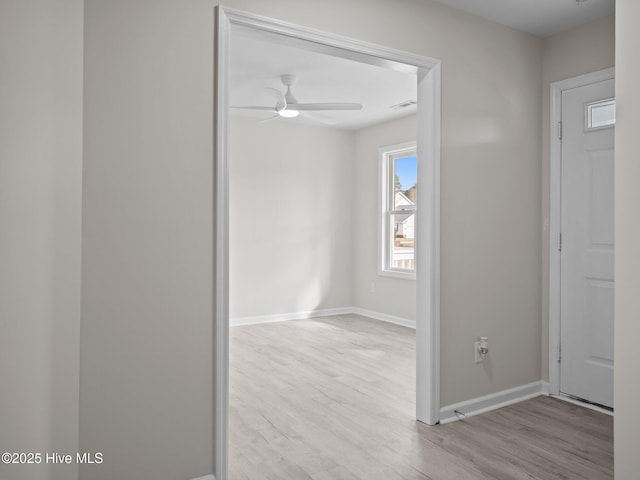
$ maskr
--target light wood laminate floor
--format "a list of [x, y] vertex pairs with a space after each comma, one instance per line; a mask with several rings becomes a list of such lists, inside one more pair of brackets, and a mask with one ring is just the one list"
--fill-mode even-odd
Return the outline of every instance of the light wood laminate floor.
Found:
[[613, 478], [612, 417], [548, 397], [540, 397], [492, 412], [445, 425], [429, 427], [415, 421], [415, 336], [413, 330], [353, 315], [230, 328], [230, 480], [294, 480], [298, 479], [331, 480], [376, 479], [489, 480], [604, 480]]

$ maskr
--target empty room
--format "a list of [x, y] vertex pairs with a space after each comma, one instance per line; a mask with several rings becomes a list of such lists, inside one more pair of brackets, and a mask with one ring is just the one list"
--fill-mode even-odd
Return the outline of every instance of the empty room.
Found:
[[639, 394], [634, 349], [638, 337], [640, 232], [637, 214], [640, 146], [634, 110], [640, 107], [637, 53], [639, 8], [635, 0], [326, 0], [189, 0], [3, 0], [0, 4], [0, 342], [0, 480], [481, 479], [637, 479], [640, 424], [632, 402]]
[[[398, 410], [411, 419], [415, 414], [415, 356], [416, 280], [414, 253], [417, 169], [416, 154], [416, 111], [417, 77], [413, 73], [393, 70], [283, 44], [283, 39], [242, 29], [232, 30], [230, 67], [229, 203], [230, 349], [230, 478], [254, 478], [261, 475], [294, 478], [305, 474], [295, 463], [305, 458], [311, 475], [324, 464], [324, 475], [339, 475], [338, 465], [317, 441], [324, 435], [334, 454], [340, 449], [339, 438], [331, 435], [335, 424], [327, 419], [335, 415], [342, 420], [360, 408], [396, 419]], [[319, 417], [304, 419], [313, 411], [323, 412]], [[342, 405], [340, 416], [330, 405]], [[286, 441], [292, 434], [298, 439], [293, 444]], [[272, 106], [287, 107], [278, 114]], [[355, 287], [366, 282], [367, 289]]]

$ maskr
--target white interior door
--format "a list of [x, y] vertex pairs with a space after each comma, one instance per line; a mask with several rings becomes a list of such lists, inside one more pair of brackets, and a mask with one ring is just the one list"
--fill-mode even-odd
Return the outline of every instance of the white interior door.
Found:
[[560, 392], [608, 407], [613, 407], [614, 218], [614, 124], [615, 118], [614, 79], [562, 91], [561, 243], [561, 321]]

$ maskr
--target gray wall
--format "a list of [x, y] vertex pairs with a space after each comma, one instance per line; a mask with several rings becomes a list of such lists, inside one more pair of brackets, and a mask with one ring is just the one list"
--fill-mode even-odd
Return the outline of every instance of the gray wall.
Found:
[[80, 467], [82, 480], [166, 480], [187, 479], [213, 472], [213, 334], [212, 330], [213, 288], [213, 201], [212, 136], [213, 8], [209, 1], [118, 1], [91, 0], [85, 3], [85, 62], [82, 302], [80, 404], [80, 449], [104, 453], [103, 465]]
[[640, 4], [635, 0], [617, 0], [616, 5], [617, 12], [616, 27], [616, 95], [617, 99], [616, 150], [616, 212], [615, 221], [616, 249], [615, 270], [616, 274], [615, 321], [615, 410], [614, 428], [615, 480], [636, 480], [640, 469], [640, 457], [637, 452], [640, 441], [640, 414], [637, 409], [637, 401], [640, 396], [640, 382], [638, 378], [637, 346], [640, 335], [640, 282], [638, 274], [640, 270], [640, 216], [637, 209], [640, 204], [640, 137], [638, 133], [638, 118], [637, 113], [640, 109], [640, 64], [638, 60], [638, 49], [640, 38], [637, 21], [640, 16]]
[[[353, 254], [354, 262], [353, 283], [354, 305], [361, 308], [414, 321], [416, 317], [416, 281], [378, 275], [379, 253], [378, 241], [379, 237], [378, 223], [379, 211], [379, 155], [378, 148], [416, 140], [417, 130], [415, 115], [399, 119], [359, 130], [355, 135], [355, 154], [353, 158], [356, 175], [352, 186], [354, 215], [353, 219], [354, 225]], [[371, 282], [375, 283], [375, 292], [371, 292]]]
[[[76, 452], [78, 448], [78, 391], [80, 300], [80, 239], [81, 217], [83, 8], [82, 0], [3, 0], [0, 4], [0, 386], [0, 452]], [[43, 463], [39, 465], [0, 465], [0, 478], [15, 480], [72, 480], [77, 478], [77, 466], [51, 466]]]
[[262, 123], [247, 117], [231, 117], [229, 142], [230, 226], [230, 319], [246, 317], [293, 313], [352, 306], [353, 250], [353, 169], [354, 133], [350, 131], [278, 121]]

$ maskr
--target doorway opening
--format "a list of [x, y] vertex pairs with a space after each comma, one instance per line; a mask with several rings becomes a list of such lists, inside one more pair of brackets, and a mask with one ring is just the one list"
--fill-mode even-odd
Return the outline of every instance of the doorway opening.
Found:
[[227, 479], [229, 371], [229, 160], [229, 67], [231, 34], [232, 26], [252, 29], [257, 33], [271, 35], [288, 45], [366, 64], [414, 74], [417, 80], [417, 121], [418, 183], [423, 191], [417, 213], [416, 252], [415, 264], [417, 297], [416, 314], [416, 420], [432, 425], [439, 421], [439, 224], [440, 120], [440, 61], [327, 33], [221, 7], [216, 7], [216, 23], [215, 126], [215, 230], [215, 336], [215, 419], [216, 479], [223, 480]]

